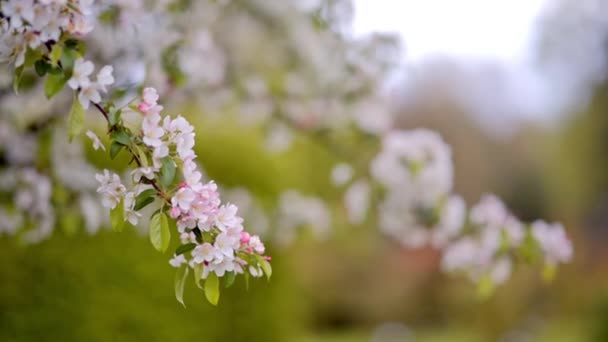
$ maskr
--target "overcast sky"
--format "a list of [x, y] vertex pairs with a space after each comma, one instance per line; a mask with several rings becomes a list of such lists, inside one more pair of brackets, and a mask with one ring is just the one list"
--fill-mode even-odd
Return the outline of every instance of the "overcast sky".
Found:
[[[451, 80], [455, 95], [469, 111], [502, 126], [504, 119], [553, 121], [564, 114], [578, 109], [586, 103], [595, 84], [603, 79], [606, 73], [605, 41], [608, 30], [608, 0], [354, 0], [355, 6], [354, 30], [357, 35], [375, 31], [400, 33], [404, 47], [404, 63], [412, 70], [418, 68], [416, 75], [419, 79], [427, 74], [437, 77], [436, 64], [429, 67], [429, 61], [451, 59], [457, 67], [456, 71], [445, 70], [450, 77], [460, 78], [462, 82]], [[539, 42], [554, 44], [541, 56]], [[410, 86], [413, 90], [422, 83], [414, 78]], [[498, 91], [488, 91], [489, 84]], [[488, 73], [488, 64], [494, 68]]]

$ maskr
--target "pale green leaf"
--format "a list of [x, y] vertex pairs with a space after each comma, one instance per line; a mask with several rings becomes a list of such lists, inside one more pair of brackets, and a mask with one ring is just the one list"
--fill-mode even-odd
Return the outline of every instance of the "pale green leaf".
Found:
[[176, 167], [174, 162], [170, 157], [166, 157], [162, 159], [161, 176], [161, 184], [166, 187], [168, 187], [172, 184], [175, 177], [176, 171]]
[[183, 298], [185, 284], [187, 276], [189, 272], [189, 269], [187, 265], [183, 265], [176, 271], [174, 286], [176, 299], [180, 303], [185, 307], [185, 304]]
[[201, 281], [204, 268], [204, 264], [202, 263], [200, 264], [195, 264], [195, 266], [193, 268], [193, 272], [195, 280], [195, 284], [196, 284], [198, 288], [202, 289], [201, 282], [200, 284]]
[[208, 301], [213, 305], [217, 305], [219, 301], [220, 294], [219, 283], [219, 279], [214, 272], [209, 272], [208, 276], [205, 282], [204, 289], [205, 295]]
[[257, 260], [269, 281], [272, 275], [272, 268], [269, 262], [265, 260], [262, 256], [258, 255], [256, 255], [256, 258]]
[[179, 246], [177, 248], [175, 252], [175, 255], [180, 255], [188, 252], [193, 250], [197, 245], [194, 243], [187, 243]]
[[124, 217], [124, 203], [122, 199], [110, 212], [110, 220], [112, 229], [117, 232], [121, 232], [123, 229], [125, 224]]
[[163, 212], [159, 212], [152, 216], [150, 223], [149, 236], [151, 242], [155, 249], [161, 252], [165, 252], [169, 246], [170, 240], [170, 234], [168, 220], [167, 216]]
[[44, 87], [46, 97], [49, 99], [51, 98], [61, 91], [69, 79], [62, 73], [57, 74], [49, 74], [45, 81]]
[[85, 115], [85, 111], [77, 97], [75, 92], [74, 95], [72, 106], [69, 117], [68, 122], [69, 140], [71, 141], [75, 136], [79, 135], [83, 128]]
[[225, 284], [223, 285], [227, 288], [231, 287], [234, 283], [236, 278], [236, 273], [234, 272], [227, 272], [224, 279], [225, 279]]
[[50, 59], [52, 65], [57, 66], [60, 59], [63, 53], [63, 47], [59, 44], [55, 44], [52, 49], [49, 55]]
[[156, 193], [156, 189], [147, 189], [141, 193], [136, 197], [134, 206], [133, 210], [137, 211], [143, 208], [154, 201]]

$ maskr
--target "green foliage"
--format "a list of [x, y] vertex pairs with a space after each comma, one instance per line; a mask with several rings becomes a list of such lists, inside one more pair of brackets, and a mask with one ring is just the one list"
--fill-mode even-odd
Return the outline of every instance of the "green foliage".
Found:
[[69, 79], [64, 72], [58, 73], [49, 73], [46, 80], [44, 85], [45, 93], [46, 97], [50, 99], [51, 98], [61, 91]]
[[149, 204], [155, 201], [156, 190], [152, 189], [147, 189], [141, 193], [136, 197], [134, 206], [133, 210], [137, 211], [145, 207]]
[[17, 95], [19, 92], [19, 87], [23, 74], [24, 70], [24, 66], [23, 65], [15, 69], [15, 71], [13, 81], [13, 90]]
[[118, 124], [120, 121], [120, 119], [122, 112], [120, 109], [111, 108], [109, 112], [108, 120], [110, 126], [114, 126]]
[[131, 144], [131, 137], [129, 133], [125, 130], [124, 129], [122, 130], [118, 130], [112, 133], [111, 136], [112, 140], [125, 146], [130, 146]]
[[204, 264], [200, 263], [202, 264], [195, 264], [195, 266], [193, 268], [193, 274], [196, 286], [201, 289], [202, 289], [201, 280], [204, 269]]
[[269, 262], [265, 260], [262, 256], [256, 254], [255, 256], [260, 266], [264, 272], [268, 280], [269, 281], [272, 275], [272, 268]]
[[58, 63], [61, 58], [63, 54], [63, 47], [59, 44], [54, 44], [50, 53], [49, 56], [52, 66], [57, 67]]
[[83, 128], [85, 116], [85, 111], [77, 97], [75, 92], [73, 99], [68, 121], [68, 127], [69, 137], [70, 143], [74, 137], [80, 134]]
[[168, 219], [165, 213], [161, 212], [158, 212], [151, 217], [150, 223], [149, 234], [150, 240], [155, 249], [163, 253], [166, 251], [169, 246], [170, 240], [170, 233], [169, 228]]
[[36, 73], [39, 77], [42, 77], [46, 75], [46, 73], [52, 69], [52, 66], [47, 62], [43, 59], [41, 59], [36, 61], [34, 65]]
[[166, 157], [161, 160], [162, 161], [161, 172], [161, 180], [160, 178], [161, 184], [165, 187], [169, 187], [173, 182], [175, 178], [176, 172], [176, 167], [174, 162], [171, 157]]
[[183, 244], [177, 247], [176, 252], [175, 250], [175, 255], [180, 255], [188, 252], [193, 250], [196, 246], [196, 244], [194, 243], [186, 243], [188, 244]]
[[294, 327], [302, 323], [292, 313], [300, 307], [293, 302], [300, 299], [290, 295], [293, 291], [281, 276], [287, 272], [277, 272], [270, 288], [261, 282], [252, 282], [252, 291], [246, 292], [244, 286], [237, 281], [233, 287], [225, 290], [221, 304], [216, 307], [209, 305], [192, 281], [191, 271], [184, 287], [184, 302], [189, 303], [185, 311], [173, 295], [175, 269], [167, 264], [167, 255], [158, 253], [146, 244], [135, 230], [126, 230], [121, 234], [102, 230], [93, 236], [81, 231], [70, 237], [57, 233], [49, 240], [34, 246], [19, 246], [14, 239], [0, 236], [0, 341], [93, 341], [148, 341], [152, 342], [171, 341], [261, 341], [276, 342], [293, 340]]
[[112, 228], [115, 232], [122, 232], [124, 228], [125, 224], [124, 209], [124, 200], [120, 199], [122, 200], [117, 204], [115, 208], [110, 210], [110, 220]]
[[185, 283], [189, 272], [189, 268], [186, 264], [178, 268], [176, 272], [174, 286], [176, 300], [180, 303], [185, 307], [185, 304], [183, 299]]
[[219, 283], [219, 279], [214, 272], [210, 272], [207, 277], [205, 281], [204, 288], [205, 296], [209, 302], [213, 305], [217, 305], [219, 301], [220, 293]]
[[123, 148], [125, 146], [115, 141], [113, 141], [110, 146], [109, 154], [110, 154], [111, 159], [114, 159]]
[[229, 288], [234, 284], [236, 277], [236, 273], [234, 272], [227, 272], [224, 277], [225, 285], [223, 285], [227, 288]]

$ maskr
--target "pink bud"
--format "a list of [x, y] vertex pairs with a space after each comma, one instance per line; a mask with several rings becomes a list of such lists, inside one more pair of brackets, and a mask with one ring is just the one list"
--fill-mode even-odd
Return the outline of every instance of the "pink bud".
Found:
[[178, 187], [180, 188], [184, 188], [188, 186], [186, 182], [181, 182]]
[[177, 207], [173, 207], [170, 212], [170, 216], [175, 219], [175, 218], [179, 217], [179, 216], [181, 212], [179, 208]]
[[240, 235], [240, 241], [242, 245], [245, 245], [249, 243], [250, 238], [250, 234], [248, 232], [242, 231]]
[[273, 259], [269, 256], [265, 256], [263, 257], [265, 261], [269, 262]]
[[141, 102], [138, 106], [138, 108], [141, 112], [145, 113], [150, 110], [150, 105], [144, 102]]

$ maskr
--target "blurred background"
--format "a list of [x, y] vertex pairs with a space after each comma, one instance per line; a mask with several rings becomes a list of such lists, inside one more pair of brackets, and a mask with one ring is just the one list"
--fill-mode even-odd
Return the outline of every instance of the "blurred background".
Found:
[[[608, 268], [605, 262], [608, 220], [608, 38], [608, 4], [600, 0], [548, 0], [520, 1], [358, 0], [330, 1], [332, 12], [312, 13], [307, 0], [297, 9], [304, 15], [327, 15], [347, 37], [369, 37], [381, 33], [394, 38], [399, 54], [390, 49], [372, 51], [396, 63], [377, 85], [392, 104], [396, 127], [406, 129], [423, 127], [437, 130], [452, 148], [455, 167], [455, 190], [472, 204], [487, 192], [497, 193], [521, 220], [540, 219], [563, 222], [575, 244], [574, 262], [561, 268], [552, 284], [543, 283], [535, 270], [520, 266], [509, 281], [487, 300], [478, 299], [475, 287], [466, 279], [440, 273], [438, 252], [430, 248], [408, 250], [380, 234], [372, 220], [354, 227], [345, 222], [341, 190], [333, 186], [330, 175], [335, 164], [365, 156], [367, 140], [332, 137], [331, 144], [341, 147], [337, 154], [320, 135], [296, 132], [290, 145], [278, 152], [268, 150], [267, 128], [236, 124], [235, 115], [209, 115], [207, 108], [194, 101], [168, 105], [170, 113], [183, 112], [197, 127], [197, 151], [208, 177], [229, 189], [246, 188], [269, 216], [282, 192], [290, 188], [324, 199], [333, 214], [329, 233], [320, 237], [304, 229], [288, 244], [266, 238], [274, 269], [272, 282], [256, 281], [246, 290], [242, 281], [223, 291], [219, 307], [211, 307], [191, 282], [186, 285], [186, 310], [173, 298], [173, 270], [167, 263], [167, 256], [157, 253], [142, 234], [132, 230], [117, 234], [104, 229], [94, 235], [60, 224], [51, 239], [25, 246], [6, 236], [0, 237], [0, 341], [192, 341], [608, 341]], [[120, 167], [122, 162], [101, 158], [86, 145], [88, 160], [99, 167]], [[264, 71], [275, 75], [283, 71], [264, 65]], [[278, 232], [282, 229], [271, 220], [267, 229]]]

